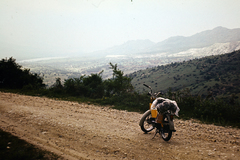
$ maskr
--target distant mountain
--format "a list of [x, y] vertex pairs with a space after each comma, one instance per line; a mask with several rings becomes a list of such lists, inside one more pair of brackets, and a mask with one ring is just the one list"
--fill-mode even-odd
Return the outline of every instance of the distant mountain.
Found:
[[155, 43], [147, 39], [148, 40], [137, 40], [127, 41], [126, 43], [103, 50], [95, 52], [93, 53], [97, 56], [116, 55], [142, 54], [146, 54], [165, 53], [169, 54], [181, 52], [194, 48], [199, 48], [208, 47], [214, 44], [219, 43], [223, 43], [240, 41], [240, 28], [234, 29], [229, 29], [222, 27], [216, 27], [216, 28], [198, 33], [188, 37], [180, 36], [171, 37], [161, 42]]
[[155, 43], [147, 39], [148, 40], [134, 40], [128, 41], [125, 43], [121, 45], [113, 47], [107, 50], [108, 51], [110, 52], [108, 53], [122, 54], [137, 53], [142, 51], [142, 50], [153, 46]]
[[149, 48], [156, 44], [155, 43], [147, 39], [145, 40], [132, 40], [128, 41], [121, 45], [119, 45], [109, 48], [108, 49], [94, 52], [94, 54], [98, 56], [115, 55], [126, 55], [133, 54], [141, 52], [147, 48]]
[[209, 30], [198, 33], [189, 37], [178, 36], [169, 38], [152, 46], [152, 47], [145, 50], [147, 52], [157, 52], [159, 53], [164, 52], [171, 53], [175, 53], [187, 50], [193, 48], [198, 48], [207, 47], [212, 45], [216, 43], [222, 43], [240, 41], [240, 28], [234, 29], [229, 29], [222, 27], [218, 27], [211, 30]]

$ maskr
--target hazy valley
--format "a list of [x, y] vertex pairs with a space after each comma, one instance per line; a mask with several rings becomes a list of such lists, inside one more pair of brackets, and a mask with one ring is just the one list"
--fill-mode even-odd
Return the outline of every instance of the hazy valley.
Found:
[[55, 82], [55, 79], [59, 77], [62, 80], [72, 77], [79, 77], [82, 75], [89, 75], [92, 73], [96, 73], [104, 71], [102, 75], [104, 79], [111, 78], [112, 72], [109, 68], [109, 63], [117, 64], [120, 70], [124, 71], [124, 74], [129, 74], [140, 70], [168, 64], [176, 62], [180, 62], [212, 55], [218, 55], [232, 52], [240, 49], [240, 29], [229, 29], [221, 27], [214, 28], [216, 29], [201, 32], [189, 37], [184, 37], [178, 36], [169, 38], [162, 42], [154, 43], [149, 40], [141, 40], [129, 41], [121, 45], [113, 47], [108, 49], [74, 57], [44, 57], [33, 59], [29, 59], [18, 61], [24, 68], [30, 68], [32, 72], [34, 72], [44, 76], [44, 83], [50, 86]]
[[169, 54], [167, 53], [145, 54], [133, 55], [108, 55], [104, 57], [100, 58], [81, 57], [65, 58], [42, 59], [38, 59], [18, 62], [24, 67], [32, 69], [31, 71], [39, 74], [44, 75], [44, 81], [47, 85], [51, 85], [55, 82], [55, 78], [59, 77], [63, 80], [72, 77], [78, 77], [82, 75], [89, 75], [92, 73], [97, 73], [104, 70], [103, 74], [103, 78], [111, 78], [112, 72], [109, 68], [109, 63], [118, 64], [119, 68], [126, 74], [129, 74], [141, 70], [148, 68], [151, 68], [156, 66], [169, 64], [175, 62], [180, 62], [213, 55], [218, 55], [232, 52], [240, 49], [240, 41], [237, 42], [217, 43], [208, 47], [198, 48], [194, 48], [181, 52]]

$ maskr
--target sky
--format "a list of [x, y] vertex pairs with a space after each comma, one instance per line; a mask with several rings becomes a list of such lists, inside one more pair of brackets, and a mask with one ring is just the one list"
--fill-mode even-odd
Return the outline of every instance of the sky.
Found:
[[32, 57], [48, 57], [89, 54], [93, 51], [101, 50], [118, 45], [120, 45], [130, 40], [141, 40], [148, 39], [154, 42], [160, 42], [172, 36], [190, 36], [205, 30], [210, 30], [216, 27], [221, 26], [231, 29], [236, 28], [240, 28], [240, 8], [240, 0], [0, 0], [0, 58], [11, 57], [19, 58]]

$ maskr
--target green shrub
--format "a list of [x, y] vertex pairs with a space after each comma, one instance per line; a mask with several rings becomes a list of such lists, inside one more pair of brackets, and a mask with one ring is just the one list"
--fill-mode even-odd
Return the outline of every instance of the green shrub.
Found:
[[[172, 96], [169, 98], [173, 98], [173, 100], [176, 100], [181, 111], [179, 112], [180, 118], [182, 114], [185, 118], [194, 118], [210, 123], [220, 124], [223, 125], [230, 124], [238, 126], [240, 126], [240, 106], [238, 101], [233, 104], [230, 103], [230, 99], [215, 99], [212, 97], [205, 97], [205, 98], [199, 95], [198, 96], [194, 96], [189, 94], [189, 91], [185, 90], [177, 92], [181, 94], [177, 94], [169, 90], [168, 94], [165, 96]], [[178, 95], [174, 97], [173, 95]]]
[[43, 84], [43, 77], [35, 73], [34, 74], [30, 72], [30, 69], [20, 69], [23, 67], [16, 63], [16, 60], [11, 57], [12, 58], [6, 59], [2, 59], [0, 62], [0, 88], [1, 88], [22, 89], [25, 85], [29, 89], [36, 89], [45, 87], [45, 84]]

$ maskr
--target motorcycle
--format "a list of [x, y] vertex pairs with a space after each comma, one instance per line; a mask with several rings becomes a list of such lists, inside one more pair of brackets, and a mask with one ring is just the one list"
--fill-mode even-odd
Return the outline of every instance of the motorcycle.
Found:
[[[152, 88], [146, 84], [142, 84], [146, 87], [150, 89], [150, 92], [147, 94], [151, 96], [150, 98], [149, 109], [143, 115], [139, 123], [141, 129], [144, 133], [148, 133], [156, 128], [154, 137], [153, 138], [159, 133], [159, 134], [165, 142], [170, 140], [172, 136], [172, 132], [177, 132], [174, 128], [173, 118], [175, 114], [177, 117], [180, 110], [177, 105], [175, 101], [173, 101], [159, 97], [157, 96], [162, 92], [154, 93], [152, 92]], [[165, 109], [161, 109], [161, 107], [163, 108]], [[170, 104], [172, 105], [167, 105]]]

